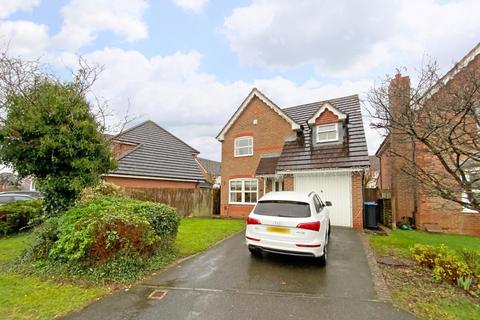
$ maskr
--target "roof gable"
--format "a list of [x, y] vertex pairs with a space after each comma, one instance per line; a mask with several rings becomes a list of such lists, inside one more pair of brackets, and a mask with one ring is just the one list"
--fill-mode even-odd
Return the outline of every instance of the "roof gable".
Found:
[[331, 112], [336, 116], [337, 116], [338, 120], [345, 120], [347, 117], [347, 115], [331, 105], [330, 103], [326, 102], [313, 114], [313, 116], [309, 119], [308, 119], [307, 123], [312, 125], [316, 123], [316, 119], [321, 115], [327, 110]]
[[217, 140], [223, 141], [225, 135], [234, 123], [249, 104], [253, 98], [257, 97], [281, 117], [287, 121], [290, 125], [292, 130], [299, 130], [301, 126], [293, 120], [281, 109], [256, 88], [253, 88], [252, 90], [233, 115], [224, 127], [217, 136]]

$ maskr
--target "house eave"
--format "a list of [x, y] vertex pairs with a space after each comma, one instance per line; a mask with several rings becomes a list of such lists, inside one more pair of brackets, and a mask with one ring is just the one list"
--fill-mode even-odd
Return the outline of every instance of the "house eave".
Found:
[[205, 181], [204, 179], [199, 180], [187, 179], [158, 177], [148, 176], [129, 175], [123, 174], [105, 174], [104, 177], [109, 177], [130, 178], [134, 179], [155, 180], [175, 181], [184, 182], [193, 182], [197, 183]]
[[224, 140], [225, 135], [233, 124], [236, 121], [243, 111], [254, 97], [257, 97], [281, 117], [287, 121], [290, 125], [292, 130], [296, 131], [301, 129], [299, 124], [298, 124], [285, 114], [280, 108], [257, 89], [254, 87], [247, 97], [242, 103], [224, 127], [217, 136], [216, 139], [221, 142]]
[[317, 118], [326, 110], [328, 110], [332, 112], [337, 116], [339, 120], [345, 120], [347, 117], [347, 115], [331, 105], [330, 103], [326, 102], [315, 113], [307, 122], [310, 125], [314, 125]]

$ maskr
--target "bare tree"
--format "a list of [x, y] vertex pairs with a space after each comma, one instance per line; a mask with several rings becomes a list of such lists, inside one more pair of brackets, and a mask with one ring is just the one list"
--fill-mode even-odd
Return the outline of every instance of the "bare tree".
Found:
[[[34, 84], [46, 80], [52, 83], [69, 83], [76, 94], [80, 97], [87, 97], [90, 103], [91, 111], [100, 125], [102, 132], [109, 131], [113, 131], [117, 133], [122, 130], [136, 118], [130, 114], [130, 101], [128, 101], [128, 107], [127, 112], [123, 115], [119, 116], [112, 110], [104, 99], [100, 99], [92, 90], [92, 87], [98, 79], [104, 68], [102, 65], [90, 65], [83, 57], [79, 56], [78, 61], [77, 68], [70, 70], [71, 75], [70, 79], [63, 80], [52, 72], [47, 71], [41, 63], [39, 59], [35, 60], [28, 60], [17, 57], [13, 57], [8, 54], [8, 50], [0, 52], [0, 126], [4, 121], [8, 110], [7, 97], [10, 95], [20, 95], [26, 98], [32, 96], [28, 90], [38, 87]], [[35, 104], [35, 101], [31, 100], [30, 103]]]
[[368, 100], [370, 104], [370, 114], [373, 119], [372, 127], [379, 129], [410, 148], [408, 153], [403, 149], [393, 147], [389, 149], [390, 156], [401, 160], [402, 166], [401, 171], [407, 176], [427, 195], [451, 201], [471, 210], [480, 211], [480, 133], [480, 68], [477, 60], [466, 66], [458, 65], [444, 76], [440, 77], [438, 64], [433, 60], [422, 67], [418, 73], [417, 84], [413, 86], [401, 84], [399, 72], [395, 77], [389, 76], [378, 85], [374, 86], [368, 94]]

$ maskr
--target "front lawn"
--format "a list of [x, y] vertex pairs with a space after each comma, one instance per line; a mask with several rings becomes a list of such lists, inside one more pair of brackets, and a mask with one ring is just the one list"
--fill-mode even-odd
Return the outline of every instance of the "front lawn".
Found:
[[471, 249], [475, 249], [479, 250], [480, 246], [480, 237], [446, 234], [437, 234], [418, 231], [406, 231], [396, 229], [398, 230], [392, 231], [390, 236], [370, 236], [370, 243], [378, 255], [385, 255], [394, 254], [407, 257], [410, 256], [409, 249], [411, 247], [415, 244], [423, 244], [437, 246], [441, 244], [446, 244], [451, 250], [458, 251], [464, 248]]
[[[111, 291], [110, 287], [81, 283], [77, 281], [69, 281], [63, 277], [57, 277], [64, 281], [48, 279], [44, 277], [25, 274], [15, 274], [7, 270], [6, 264], [11, 262], [25, 250], [33, 240], [31, 234], [25, 233], [19, 235], [0, 239], [0, 319], [50, 319], [81, 308]], [[177, 249], [176, 258], [187, 256], [209, 248], [217, 242], [230, 235], [243, 229], [245, 225], [244, 221], [234, 220], [208, 219], [191, 218], [181, 220], [177, 238], [175, 244]], [[174, 259], [166, 259], [162, 267]]]
[[433, 280], [431, 271], [420, 266], [413, 262], [409, 249], [415, 244], [423, 244], [437, 246], [444, 244], [457, 253], [464, 248], [476, 250], [480, 250], [480, 238], [467, 236], [439, 234], [432, 234], [427, 232], [395, 230], [390, 236], [370, 235], [369, 240], [377, 256], [381, 270], [391, 293], [393, 302], [396, 306], [407, 310], [413, 313], [418, 317], [424, 319], [480, 319], [480, 300], [473, 298], [460, 289], [447, 283]]
[[205, 219], [206, 218], [191, 218], [182, 220], [181, 224], [180, 224], [176, 241], [176, 245], [181, 256], [186, 256], [205, 250], [220, 240], [228, 236], [241, 230], [245, 227], [245, 222], [241, 220]]

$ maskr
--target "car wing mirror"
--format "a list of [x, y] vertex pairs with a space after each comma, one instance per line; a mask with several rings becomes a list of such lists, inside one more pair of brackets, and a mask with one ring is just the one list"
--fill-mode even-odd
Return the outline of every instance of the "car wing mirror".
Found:
[[328, 201], [325, 201], [325, 205], [328, 207], [332, 206], [332, 202]]

